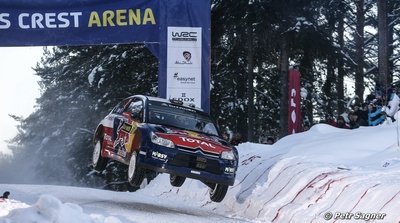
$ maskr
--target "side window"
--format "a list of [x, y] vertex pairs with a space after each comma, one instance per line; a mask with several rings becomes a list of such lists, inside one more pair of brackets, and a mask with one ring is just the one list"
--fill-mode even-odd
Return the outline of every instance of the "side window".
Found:
[[143, 119], [143, 102], [141, 100], [137, 99], [135, 101], [134, 99], [126, 109], [125, 111], [131, 113], [131, 116], [134, 120], [139, 121], [141, 122]]
[[121, 113], [125, 110], [124, 109], [131, 99], [126, 99], [124, 100], [115, 106], [113, 110], [112, 109], [112, 113], [121, 114], [123, 114]]

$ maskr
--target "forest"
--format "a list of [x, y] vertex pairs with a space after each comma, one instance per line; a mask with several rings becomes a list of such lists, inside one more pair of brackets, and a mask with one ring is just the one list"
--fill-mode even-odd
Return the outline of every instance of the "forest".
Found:
[[[287, 135], [288, 99], [288, 70], [293, 67], [301, 72], [302, 110], [303, 124], [313, 125], [330, 117], [336, 117], [345, 111], [349, 99], [355, 98], [354, 104], [362, 103], [367, 92], [372, 92], [378, 86], [386, 87], [400, 78], [400, 1], [396, 0], [236, 0], [212, 0], [211, 9], [211, 114], [223, 132], [241, 133], [246, 141], [258, 143], [267, 137], [281, 138]], [[37, 172], [37, 181], [56, 182], [68, 182], [72, 184], [100, 185], [106, 188], [117, 189], [118, 182], [124, 182], [118, 163], [111, 163], [103, 173], [91, 172], [92, 137], [98, 122], [123, 98], [137, 94], [157, 96], [157, 85], [158, 61], [144, 45], [126, 44], [120, 45], [44, 47], [43, 57], [34, 69], [36, 75], [40, 77], [41, 96], [37, 100], [36, 111], [26, 118], [13, 116], [19, 123], [19, 133], [9, 142], [14, 155], [10, 161], [1, 163], [0, 168], [6, 168], [10, 162], [22, 162], [28, 157], [33, 161], [28, 166]]]

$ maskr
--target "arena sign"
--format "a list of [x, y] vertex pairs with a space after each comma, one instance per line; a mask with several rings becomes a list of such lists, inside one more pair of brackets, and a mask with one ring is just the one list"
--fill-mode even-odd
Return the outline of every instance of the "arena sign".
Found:
[[192, 103], [208, 112], [209, 111], [210, 83], [210, 0], [204, 0], [64, 0], [50, 1], [46, 0], [0, 0], [0, 47], [9, 46], [49, 46], [141, 43], [145, 44], [159, 60], [159, 97], [172, 98], [186, 102]]

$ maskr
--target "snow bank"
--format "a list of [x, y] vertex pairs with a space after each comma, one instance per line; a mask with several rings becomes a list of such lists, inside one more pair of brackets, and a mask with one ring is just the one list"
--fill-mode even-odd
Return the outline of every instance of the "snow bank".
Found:
[[307, 132], [291, 135], [282, 139], [273, 145], [265, 145], [246, 143], [239, 145], [240, 163], [235, 183], [229, 190], [224, 200], [220, 203], [209, 202], [208, 193], [208, 188], [198, 181], [188, 179], [183, 186], [179, 188], [168, 186], [169, 182], [168, 175], [164, 174], [160, 175], [144, 189], [138, 193], [149, 194], [160, 197], [189, 203], [234, 217], [250, 220], [256, 222], [326, 222], [325, 217], [331, 215], [340, 221], [340, 214], [348, 212], [353, 215], [351, 219], [364, 221], [370, 219], [380, 221], [377, 217], [384, 216], [384, 222], [397, 222], [400, 218], [400, 190], [396, 185], [400, 185], [400, 149], [397, 145], [397, 125], [383, 125], [375, 127], [366, 127], [353, 130], [340, 129], [324, 124], [317, 124]]
[[99, 215], [90, 216], [84, 213], [81, 207], [78, 205], [70, 203], [63, 203], [58, 199], [51, 195], [42, 195], [34, 205], [30, 206], [24, 203], [14, 200], [7, 200], [0, 203], [0, 216], [7, 216], [0, 220], [0, 223], [74, 223], [122, 223], [116, 217], [106, 217]]

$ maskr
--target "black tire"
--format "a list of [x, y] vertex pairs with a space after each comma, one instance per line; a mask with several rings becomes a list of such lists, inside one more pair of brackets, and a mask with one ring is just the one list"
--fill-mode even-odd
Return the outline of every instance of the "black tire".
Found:
[[216, 184], [215, 183], [214, 187], [210, 187], [210, 189], [209, 193], [211, 201], [216, 202], [221, 202], [224, 198], [227, 192], [229, 186], [228, 185]]
[[102, 140], [97, 140], [94, 147], [92, 158], [92, 165], [94, 170], [99, 171], [103, 171], [106, 167], [108, 161], [109, 160], [101, 155], [102, 149]]
[[145, 174], [145, 170], [137, 165], [137, 152], [135, 151], [133, 151], [131, 156], [128, 168], [128, 182], [133, 186], [140, 186], [142, 183], [144, 179]]
[[181, 187], [185, 181], [186, 178], [184, 177], [179, 176], [170, 174], [170, 184], [175, 187]]

